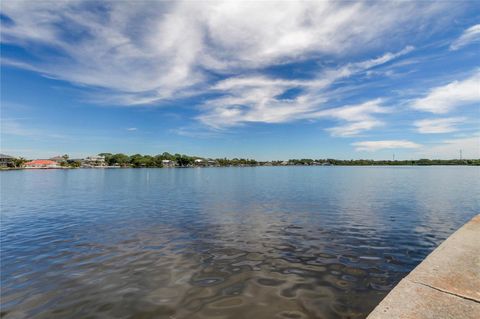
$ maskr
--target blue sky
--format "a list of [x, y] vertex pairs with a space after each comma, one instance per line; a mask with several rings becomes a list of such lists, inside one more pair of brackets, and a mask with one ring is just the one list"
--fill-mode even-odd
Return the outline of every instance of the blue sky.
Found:
[[458, 158], [461, 149], [465, 158], [480, 158], [480, 8], [474, 1], [404, 2], [244, 2], [66, 1], [1, 1], [1, 152], [29, 158], [45, 158], [66, 153], [75, 158], [103, 152], [158, 154], [166, 151], [208, 157], [247, 157], [261, 160], [298, 158], [387, 159], [440, 158]]

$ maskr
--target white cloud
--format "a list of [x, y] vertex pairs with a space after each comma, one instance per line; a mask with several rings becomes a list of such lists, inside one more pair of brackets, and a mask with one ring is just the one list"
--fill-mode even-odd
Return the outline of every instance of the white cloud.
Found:
[[454, 81], [448, 84], [431, 89], [425, 97], [415, 100], [412, 104], [412, 108], [423, 111], [440, 114], [448, 112], [459, 106], [466, 105], [471, 103], [480, 102], [480, 72], [476, 72], [471, 76], [460, 81]]
[[[240, 125], [247, 122], [280, 123], [304, 119], [315, 119], [328, 117], [350, 122], [355, 122], [343, 127], [333, 128], [330, 131], [332, 135], [341, 136], [353, 136], [360, 132], [384, 124], [371, 116], [375, 113], [386, 113], [386, 109], [380, 107], [381, 100], [377, 99], [358, 105], [351, 105], [333, 109], [323, 110], [327, 98], [324, 92], [336, 81], [361, 73], [411, 52], [412, 47], [407, 47], [397, 53], [387, 53], [377, 58], [354, 63], [350, 63], [338, 68], [325, 70], [316, 78], [309, 80], [293, 80], [275, 79], [259, 76], [229, 78], [214, 85], [211, 90], [222, 93], [221, 97], [207, 101], [202, 109], [203, 113], [197, 118], [203, 123], [210, 127], [218, 129]], [[292, 89], [297, 89], [301, 92], [295, 98], [282, 98], [282, 94]]]
[[229, 96], [210, 101], [207, 105], [208, 110], [198, 118], [208, 126], [218, 129], [240, 125], [246, 122], [281, 123], [297, 120], [312, 120], [324, 118], [331, 118], [348, 124], [328, 129], [334, 136], [353, 136], [363, 131], [382, 126], [384, 123], [374, 118], [373, 114], [383, 114], [391, 111], [381, 105], [382, 99], [376, 99], [359, 104], [326, 109], [322, 109], [322, 103], [325, 99], [320, 95], [305, 93], [294, 99], [277, 99], [277, 95], [283, 92], [280, 88], [262, 88], [242, 88], [240, 96], [235, 97]]
[[461, 36], [452, 43], [450, 47], [451, 50], [457, 50], [465, 46], [475, 42], [479, 42], [480, 40], [480, 24], [476, 24], [469, 28], [464, 31]]
[[413, 122], [416, 127], [418, 132], [423, 134], [448, 133], [457, 131], [457, 125], [462, 123], [466, 121], [467, 119], [463, 117], [453, 117], [449, 118], [427, 119]]
[[127, 128], [127, 131], [137, 131], [138, 129], [134, 127], [129, 127], [131, 128]]
[[380, 99], [376, 99], [361, 104], [344, 106], [320, 111], [313, 113], [312, 116], [317, 118], [328, 117], [348, 122], [350, 123], [327, 129], [333, 136], [349, 137], [354, 136], [364, 131], [372, 129], [384, 125], [384, 123], [374, 118], [372, 114], [387, 113], [391, 110], [381, 106], [382, 100]]
[[[110, 1], [93, 4], [88, 1], [18, 1], [2, 1], [2, 13], [14, 21], [1, 27], [2, 42], [17, 44], [27, 49], [35, 58], [28, 61], [9, 59], [7, 63], [39, 72], [43, 75], [64, 80], [84, 86], [101, 88], [108, 91], [96, 100], [129, 105], [153, 103], [162, 100], [203, 91], [210, 79], [207, 70], [227, 75], [238, 74], [242, 70], [250, 70], [300, 60], [314, 56], [353, 56], [398, 43], [399, 38], [407, 39], [411, 31], [437, 22], [440, 15], [447, 10], [452, 15], [456, 7], [444, 2], [403, 3], [385, 2], [287, 1], [265, 2], [210, 1], [206, 2], [182, 1], [172, 2], [150, 1]], [[357, 65], [367, 69], [370, 65]], [[56, 54], [44, 54], [47, 50]], [[392, 59], [385, 55], [382, 59]]]
[[427, 147], [415, 155], [420, 158], [450, 159], [456, 159], [460, 157], [460, 151], [462, 151], [462, 157], [469, 159], [476, 159], [480, 158], [480, 135], [476, 134], [476, 135], [468, 137], [457, 138], [447, 139], [442, 141], [436, 145]]
[[406, 140], [382, 140], [380, 141], [365, 141], [353, 143], [352, 144], [355, 148], [356, 151], [372, 151], [372, 152], [385, 149], [407, 149], [418, 148], [422, 145]]
[[370, 130], [376, 127], [382, 126], [385, 124], [381, 121], [375, 120], [363, 120], [360, 121], [327, 129], [331, 134], [332, 136], [349, 137], [355, 136], [364, 131]]

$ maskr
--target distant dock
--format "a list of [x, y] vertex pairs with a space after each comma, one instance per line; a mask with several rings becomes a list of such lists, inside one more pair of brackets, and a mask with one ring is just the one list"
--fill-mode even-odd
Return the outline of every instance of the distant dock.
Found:
[[480, 215], [477, 215], [453, 234], [436, 249], [392, 290], [366, 319], [405, 319], [409, 318], [428, 319], [441, 319], [445, 318], [460, 319], [480, 319]]

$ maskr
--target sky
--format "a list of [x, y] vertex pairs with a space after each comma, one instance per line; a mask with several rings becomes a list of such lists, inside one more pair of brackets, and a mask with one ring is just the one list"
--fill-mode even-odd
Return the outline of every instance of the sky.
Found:
[[75, 158], [106, 152], [133, 154], [180, 153], [205, 157], [252, 158], [259, 160], [283, 160], [294, 158], [380, 159], [460, 158], [480, 158], [480, 6], [474, 1], [359, 1], [355, 2], [327, 1], [304, 2], [300, 1], [196, 1], [39, 1], [3, 0], [0, 7], [1, 37], [1, 153], [29, 158], [47, 158], [66, 153]]

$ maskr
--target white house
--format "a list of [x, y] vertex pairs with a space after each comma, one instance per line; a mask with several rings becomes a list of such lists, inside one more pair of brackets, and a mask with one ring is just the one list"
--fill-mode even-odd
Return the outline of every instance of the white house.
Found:
[[100, 167], [106, 165], [105, 158], [104, 156], [89, 156], [83, 160], [83, 165], [86, 166]]
[[15, 158], [11, 156], [3, 154], [0, 154], [0, 167], [3, 167], [14, 166], [14, 162]]
[[164, 159], [163, 161], [162, 159], [162, 165], [165, 167], [174, 167], [176, 164], [176, 162], [171, 160]]

